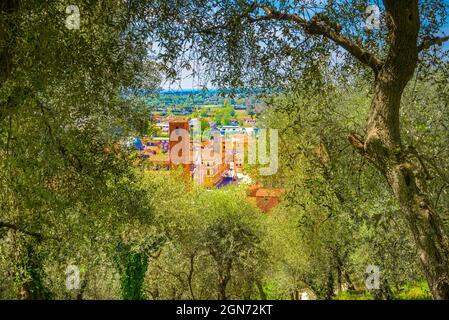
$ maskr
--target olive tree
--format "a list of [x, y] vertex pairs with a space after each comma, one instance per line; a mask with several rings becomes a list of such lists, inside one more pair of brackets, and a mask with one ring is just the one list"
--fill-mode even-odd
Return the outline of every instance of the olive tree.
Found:
[[61, 264], [67, 262], [69, 254], [76, 262], [81, 252], [91, 254], [100, 247], [108, 251], [106, 243], [119, 234], [118, 224], [140, 218], [144, 221], [151, 221], [148, 208], [141, 200], [145, 192], [139, 189], [123, 141], [131, 135], [146, 130], [147, 116], [144, 103], [135, 94], [140, 89], [152, 90], [157, 84], [157, 73], [147, 56], [147, 49], [143, 35], [139, 37], [137, 22], [141, 10], [138, 6], [125, 1], [111, 1], [105, 2], [77, 1], [77, 6], [70, 6], [64, 1], [36, 1], [9, 0], [0, 2], [0, 230], [5, 244], [13, 243], [9, 251], [17, 253], [14, 266], [8, 277], [15, 279], [16, 298], [49, 298], [43, 285], [45, 258], [58, 259]]

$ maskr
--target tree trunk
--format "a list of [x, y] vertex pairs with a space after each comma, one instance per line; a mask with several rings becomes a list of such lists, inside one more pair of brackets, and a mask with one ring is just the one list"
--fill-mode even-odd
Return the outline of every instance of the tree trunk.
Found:
[[402, 148], [399, 130], [399, 109], [404, 86], [399, 86], [386, 75], [380, 74], [376, 86], [376, 93], [373, 101], [367, 138], [364, 143], [359, 137], [351, 136], [350, 141], [360, 152], [372, 162], [385, 177], [388, 182], [412, 233], [420, 262], [434, 299], [449, 299], [449, 241], [440, 217], [432, 207], [427, 191], [424, 170], [410, 159], [410, 155]]
[[411, 161], [410, 156], [404, 149], [401, 142], [399, 118], [402, 94], [407, 84], [413, 76], [417, 65], [418, 57], [418, 35], [420, 28], [418, 1], [390, 0], [384, 0], [390, 43], [389, 53], [381, 69], [376, 73], [375, 92], [371, 106], [366, 139], [364, 140], [354, 134], [349, 137], [351, 144], [364, 156], [372, 162], [385, 177], [389, 184], [412, 233], [421, 265], [434, 299], [449, 299], [449, 251], [448, 238], [441, 219], [432, 207], [426, 188], [424, 169]]
[[228, 284], [231, 279], [231, 275], [232, 263], [231, 261], [226, 261], [223, 266], [219, 267], [218, 288], [218, 300], [227, 300], [226, 289]]
[[334, 277], [332, 267], [329, 268], [327, 283], [326, 286], [326, 297], [325, 295], [326, 300], [331, 300], [334, 296]]
[[223, 280], [219, 280], [218, 291], [218, 300], [227, 300], [226, 294], [226, 290], [227, 282]]
[[445, 233], [444, 226], [438, 213], [434, 211], [426, 194], [425, 183], [422, 177], [422, 169], [418, 169], [409, 161], [403, 161], [387, 171], [387, 178], [399, 203], [411, 230], [422, 268], [432, 294], [435, 299], [449, 299], [449, 250], [447, 234]]
[[89, 273], [86, 273], [82, 282], [81, 288], [78, 291], [76, 296], [76, 300], [83, 300], [84, 296], [84, 294], [86, 290], [88, 284], [89, 278]]
[[355, 287], [350, 277], [349, 273], [345, 270], [344, 273], [345, 278], [347, 286], [348, 286], [348, 290], [351, 291], [355, 291]]
[[338, 263], [336, 267], [337, 271], [337, 293], [341, 293], [343, 291], [342, 284], [342, 272], [341, 268], [339, 264]]
[[441, 219], [437, 212], [433, 209], [427, 193], [424, 170], [412, 161], [406, 151], [404, 151], [401, 144], [398, 129], [400, 125], [392, 126], [385, 122], [389, 117], [381, 117], [380, 114], [386, 114], [382, 110], [394, 109], [399, 110], [401, 89], [395, 92], [394, 86], [387, 89], [381, 78], [378, 91], [373, 101], [373, 110], [370, 119], [371, 125], [368, 131], [368, 136], [364, 144], [358, 137], [350, 136], [350, 141], [366, 157], [373, 163], [386, 178], [409, 226], [412, 233], [420, 262], [434, 299], [449, 299], [449, 241]]
[[265, 292], [261, 281], [260, 280], [256, 280], [256, 285], [258, 289], [261, 301], [262, 300], [267, 300], [267, 296]]
[[190, 293], [192, 301], [193, 300], [195, 300], [195, 296], [193, 290], [193, 277], [195, 269], [194, 268], [195, 257], [196, 253], [192, 253], [189, 258], [190, 262], [190, 266], [188, 276], [187, 274], [187, 279]]

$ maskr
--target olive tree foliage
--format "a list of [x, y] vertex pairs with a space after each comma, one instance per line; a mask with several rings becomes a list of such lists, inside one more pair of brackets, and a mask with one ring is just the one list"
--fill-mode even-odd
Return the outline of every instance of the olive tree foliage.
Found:
[[[287, 191], [279, 207], [275, 208], [270, 218], [270, 232], [274, 238], [272, 242], [277, 244], [268, 277], [276, 288], [274, 295], [280, 298], [289, 289], [311, 288], [318, 298], [332, 299], [336, 294], [346, 290], [357, 292], [365, 291], [366, 269], [368, 265], [378, 266], [381, 271], [381, 290], [370, 291], [375, 298], [393, 299], [392, 291], [397, 292], [402, 285], [421, 280], [423, 276], [419, 270], [409, 232], [397, 214], [399, 209], [382, 179], [344, 141], [347, 127], [357, 131], [367, 115], [369, 104], [369, 92], [363, 82], [354, 82], [351, 88], [323, 82], [323, 76], [321, 82], [323, 93], [313, 97], [301, 83], [296, 87], [295, 94], [283, 94], [267, 100], [267, 107], [259, 117], [264, 126], [280, 128], [280, 158], [278, 174], [265, 178], [265, 183], [285, 187]], [[351, 112], [343, 112], [349, 107]]]
[[[154, 64], [148, 60], [144, 35], [140, 36], [138, 23], [141, 6], [130, 1], [76, 1], [80, 16], [80, 29], [67, 28], [66, 21], [74, 11], [65, 9], [71, 4], [65, 1], [35, 1], [7, 0], [0, 3], [0, 240], [2, 286], [0, 296], [10, 298], [82, 298], [84, 293], [91, 297], [114, 297], [107, 280], [114, 280], [112, 254], [115, 248], [109, 244], [128, 234], [123, 225], [133, 226], [151, 223], [151, 212], [143, 201], [146, 191], [141, 188], [128, 159], [128, 152], [123, 143], [129, 136], [146, 130], [146, 113], [143, 102], [135, 95], [142, 89], [151, 90], [157, 86], [158, 74]], [[81, 268], [82, 286], [77, 292], [67, 292], [65, 284], [65, 269], [70, 263]], [[85, 285], [83, 278], [90, 283]]]
[[[193, 69], [199, 60], [202, 67], [191, 72], [221, 87], [245, 87], [252, 88], [289, 87], [292, 79], [296, 80], [301, 77], [303, 69], [327, 59], [338, 73], [350, 74], [356, 71], [364, 72], [365, 67], [377, 69], [381, 66], [383, 57], [387, 56], [389, 48], [388, 7], [381, 1], [354, 0], [304, 1], [254, 1], [242, 0], [216, 1], [212, 0], [196, 1], [174, 0], [170, 1], [153, 1], [148, 7], [146, 18], [152, 39], [159, 49], [157, 55], [166, 65], [170, 74], [174, 75], [182, 68]], [[426, 49], [437, 43], [442, 43], [444, 39], [436, 40], [447, 15], [447, 6], [444, 1], [415, 1], [419, 6], [421, 25], [419, 36], [421, 49]], [[371, 14], [366, 13], [367, 7], [374, 4], [380, 6], [379, 28], [367, 28], [366, 23]], [[428, 52], [422, 54], [428, 56]]]
[[449, 180], [448, 169], [446, 163], [449, 156], [449, 151], [448, 147], [449, 135], [447, 116], [449, 105], [449, 62], [447, 61], [432, 75], [424, 78], [419, 69], [416, 76], [411, 85], [404, 95], [404, 104], [409, 107], [402, 110], [403, 122], [402, 131], [404, 135], [405, 143], [425, 169], [425, 175], [428, 182], [429, 191], [434, 206], [441, 212], [445, 213], [442, 216], [447, 228], [449, 227], [448, 214], [449, 202], [448, 192]]
[[146, 276], [144, 289], [147, 299], [256, 299], [261, 298], [261, 291], [267, 259], [266, 238], [266, 231], [264, 227], [264, 217], [257, 209], [247, 202], [245, 190], [240, 188], [221, 190], [208, 190], [190, 185], [179, 184], [179, 176], [159, 174], [146, 178], [148, 188], [152, 191], [151, 204], [155, 209], [158, 232], [165, 240], [158, 251], [150, 255], [149, 268]]
[[[334, 75], [334, 80], [342, 81], [361, 75], [370, 80], [372, 91], [368, 119], [357, 133], [347, 130], [346, 137], [351, 146], [383, 176], [400, 207], [400, 216], [405, 220], [412, 234], [422, 269], [434, 298], [439, 299], [449, 298], [449, 240], [441, 218], [446, 212], [435, 207], [428, 189], [424, 166], [404, 143], [404, 137], [401, 131], [401, 107], [408, 108], [403, 99], [403, 94], [417, 70], [425, 77], [437, 71], [445, 61], [445, 52], [440, 47], [449, 37], [442, 35], [442, 26], [447, 22], [448, 6], [444, 0], [427, 1], [411, 0], [383, 0], [378, 3], [381, 15], [378, 29], [366, 28], [367, 15], [365, 11], [370, 2], [365, 0], [293, 1], [256, 1], [240, 0], [218, 1], [200, 1], [175, 0], [171, 1], [153, 1], [145, 19], [153, 29], [149, 31], [151, 38], [158, 46], [158, 57], [167, 67], [171, 76], [180, 68], [189, 68], [194, 60], [202, 64], [200, 70], [209, 75], [213, 83], [225, 87], [236, 87], [287, 88], [290, 83], [301, 79], [305, 70], [312, 68], [324, 60]], [[317, 88], [312, 80], [310, 87]]]

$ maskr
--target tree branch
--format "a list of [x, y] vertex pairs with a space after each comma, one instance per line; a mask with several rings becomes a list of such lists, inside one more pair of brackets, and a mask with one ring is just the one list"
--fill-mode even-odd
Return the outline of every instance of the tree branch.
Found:
[[[295, 14], [283, 13], [267, 7], [263, 5], [253, 4], [244, 12], [242, 16], [247, 18], [251, 22], [267, 21], [271, 20], [286, 21], [293, 22], [300, 26], [305, 32], [311, 35], [320, 35], [332, 41], [344, 49], [363, 64], [369, 66], [377, 73], [383, 67], [383, 62], [370, 52], [364, 49], [350, 40], [344, 37], [340, 34], [341, 28], [340, 26], [331, 26], [316, 15], [312, 19], [307, 20]], [[261, 9], [267, 14], [261, 16], [253, 17], [249, 14], [257, 9]]]
[[365, 142], [361, 136], [355, 133], [350, 133], [347, 138], [349, 142], [352, 146], [360, 155], [364, 156], [366, 155], [366, 151], [364, 147]]
[[418, 46], [418, 50], [419, 52], [430, 49], [432, 46], [436, 45], [440, 45], [447, 41], [449, 41], [449, 36], [445, 36], [447, 37], [440, 37], [432, 38], [425, 40]]
[[0, 221], [0, 228], [8, 228], [13, 230], [18, 231], [22, 233], [36, 238], [37, 240], [41, 241], [45, 238], [44, 237], [42, 234], [31, 231], [29, 231], [22, 227], [15, 224], [3, 221]]
[[47, 121], [46, 116], [45, 109], [47, 109], [37, 97], [37, 101], [39, 106], [42, 113], [42, 118], [45, 125], [47, 129], [49, 135], [55, 142], [62, 157], [72, 165], [77, 171], [81, 172], [83, 168], [83, 166], [81, 160], [76, 154], [72, 153], [70, 153], [61, 141], [60, 138], [56, 137], [53, 133], [52, 127], [51, 126], [49, 122]]

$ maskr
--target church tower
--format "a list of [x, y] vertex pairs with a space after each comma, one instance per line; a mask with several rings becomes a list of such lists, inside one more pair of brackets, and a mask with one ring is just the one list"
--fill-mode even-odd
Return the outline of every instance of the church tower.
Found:
[[186, 174], [190, 176], [191, 161], [190, 152], [191, 154], [189, 123], [187, 118], [178, 118], [169, 121], [169, 163], [171, 169], [176, 168], [180, 165], [182, 165]]

